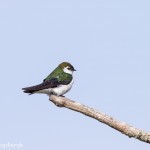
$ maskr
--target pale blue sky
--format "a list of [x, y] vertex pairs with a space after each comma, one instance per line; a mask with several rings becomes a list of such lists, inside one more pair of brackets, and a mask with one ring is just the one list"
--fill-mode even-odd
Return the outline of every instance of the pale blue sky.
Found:
[[44, 95], [36, 95], [28, 96], [21, 91], [22, 87], [28, 86], [40, 83], [57, 65], [63, 61], [69, 61], [77, 70], [74, 75], [75, 82], [71, 91], [65, 97], [78, 101], [112, 116], [119, 120], [133, 125], [146, 131], [150, 131], [150, 121], [149, 117], [150, 111], [150, 32], [150, 1], [146, 0], [141, 1], [137, 0], [128, 0], [124, 1], [114, 0], [115, 1], [107, 0], [78, 0], [74, 1], [64, 0], [65, 1], [57, 0], [54, 1], [48, 0], [39, 1], [35, 0], [28, 0], [24, 1], [16, 0], [0, 0], [0, 47], [1, 53], [0, 57], [1, 79], [1, 93], [0, 116], [1, 120], [0, 127], [0, 143], [21, 143], [25, 146], [21, 149], [30, 150], [52, 149], [71, 150], [83, 149], [90, 150], [92, 149], [97, 150], [101, 149], [106, 150], [125, 150], [129, 149], [144, 150], [149, 150], [150, 146], [147, 144], [134, 139], [130, 139], [111, 128], [90, 118], [64, 108], [58, 108], [48, 101], [48, 97]]

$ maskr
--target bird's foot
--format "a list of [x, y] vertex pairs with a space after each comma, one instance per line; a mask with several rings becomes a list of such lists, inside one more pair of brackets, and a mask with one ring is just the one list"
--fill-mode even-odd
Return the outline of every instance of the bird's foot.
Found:
[[60, 95], [60, 97], [66, 97], [64, 95]]

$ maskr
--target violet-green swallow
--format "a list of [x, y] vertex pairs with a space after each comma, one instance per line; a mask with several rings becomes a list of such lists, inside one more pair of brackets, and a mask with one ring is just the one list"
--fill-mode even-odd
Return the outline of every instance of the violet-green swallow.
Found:
[[52, 73], [51, 73], [44, 79], [42, 83], [34, 86], [23, 88], [21, 89], [26, 93], [32, 94], [37, 93], [41, 93], [49, 95], [53, 94], [57, 96], [61, 96], [63, 95], [70, 90], [72, 86], [74, 81], [73, 80], [73, 72], [76, 71], [73, 66], [69, 63], [68, 62], [64, 62], [60, 64], [59, 65]]

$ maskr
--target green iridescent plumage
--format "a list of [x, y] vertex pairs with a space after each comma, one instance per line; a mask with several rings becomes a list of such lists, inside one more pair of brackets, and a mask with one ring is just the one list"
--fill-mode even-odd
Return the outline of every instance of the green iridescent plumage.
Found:
[[62, 81], [71, 82], [72, 78], [73, 78], [72, 75], [69, 74], [64, 72], [59, 66], [55, 69], [55, 70], [44, 79], [44, 82], [52, 79], [53, 78], [57, 78], [58, 81]]

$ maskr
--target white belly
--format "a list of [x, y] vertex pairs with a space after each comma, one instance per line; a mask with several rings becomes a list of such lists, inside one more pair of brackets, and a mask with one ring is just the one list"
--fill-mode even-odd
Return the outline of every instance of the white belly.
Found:
[[58, 96], [63, 95], [68, 92], [71, 88], [74, 82], [73, 80], [67, 85], [61, 85], [55, 88], [44, 89], [36, 92], [37, 93], [42, 93], [50, 95], [50, 94], [54, 94]]

